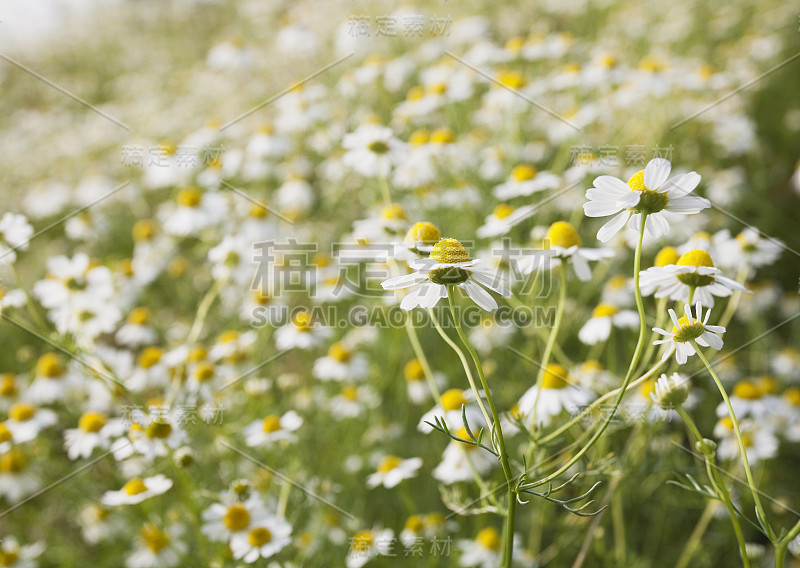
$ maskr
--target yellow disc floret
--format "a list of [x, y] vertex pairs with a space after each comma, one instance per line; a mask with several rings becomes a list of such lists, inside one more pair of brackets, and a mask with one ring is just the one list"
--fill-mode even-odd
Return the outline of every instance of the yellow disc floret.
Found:
[[31, 404], [23, 402], [18, 402], [11, 406], [8, 412], [9, 419], [19, 422], [25, 422], [31, 420], [34, 416], [36, 412], [36, 408]]
[[573, 246], [581, 246], [581, 240], [577, 232], [570, 223], [563, 221], [558, 221], [550, 226], [545, 236], [545, 244], [552, 246], [556, 246], [564, 248], [569, 248]]
[[404, 241], [410, 243], [421, 243], [425, 245], [433, 245], [441, 239], [441, 231], [433, 224], [429, 222], [423, 221], [414, 224], [405, 235]]
[[340, 342], [336, 342], [329, 347], [328, 356], [332, 359], [340, 363], [346, 363], [350, 360], [351, 356], [350, 350]]
[[434, 246], [430, 254], [431, 259], [439, 263], [448, 264], [466, 262], [471, 260], [469, 255], [462, 243], [455, 239], [451, 238], [446, 238], [438, 241]]
[[395, 469], [402, 463], [402, 459], [396, 456], [389, 455], [384, 457], [381, 461], [378, 467], [377, 471], [382, 473], [386, 473]]
[[762, 390], [752, 381], [742, 380], [736, 384], [733, 390], [733, 395], [740, 399], [753, 400], [762, 398], [763, 394]]
[[202, 203], [202, 192], [196, 188], [185, 188], [180, 190], [178, 194], [177, 200], [180, 205], [190, 208], [196, 208]]
[[655, 258], [654, 265], [658, 267], [662, 267], [668, 265], [677, 263], [680, 257], [678, 250], [671, 246], [665, 246], [657, 254]]
[[501, 203], [494, 208], [493, 214], [496, 218], [501, 219], [505, 219], [513, 213], [514, 209], [513, 207], [505, 203]]
[[223, 518], [223, 523], [227, 529], [233, 532], [241, 531], [249, 525], [251, 519], [250, 514], [245, 506], [242, 503], [238, 502], [229, 507]]
[[268, 433], [272, 433], [281, 430], [282, 426], [281, 425], [280, 417], [274, 415], [270, 415], [265, 417], [263, 421], [263, 432]]
[[79, 421], [79, 429], [87, 433], [95, 433], [100, 431], [105, 425], [107, 421], [106, 417], [104, 414], [94, 411], [86, 411], [81, 417]]
[[141, 478], [134, 478], [124, 484], [123, 491], [128, 495], [135, 495], [140, 494], [148, 490], [147, 486]]
[[406, 216], [405, 212], [401, 205], [394, 203], [396, 204], [391, 204], [384, 207], [381, 212], [381, 217], [388, 220], [405, 220]]
[[592, 317], [609, 317], [614, 315], [618, 313], [619, 309], [615, 306], [611, 304], [606, 303], [602, 303], [595, 307], [592, 313]]
[[492, 527], [488, 527], [481, 530], [476, 537], [476, 541], [485, 548], [492, 550], [499, 550], [501, 543], [501, 539], [500, 535], [496, 529]]
[[411, 382], [421, 381], [421, 380], [425, 379], [425, 373], [422, 365], [418, 359], [413, 359], [407, 363], [404, 368], [404, 376], [406, 381]]
[[140, 535], [148, 548], [154, 553], [156, 554], [169, 544], [169, 539], [166, 534], [151, 523], [145, 523], [140, 530]]
[[249, 532], [248, 537], [248, 542], [251, 546], [256, 547], [261, 547], [271, 542], [272, 538], [272, 534], [267, 528], [263, 527], [257, 527]]
[[537, 169], [532, 166], [525, 164], [520, 164], [513, 168], [510, 176], [518, 182], [522, 182], [530, 180], [534, 178], [537, 173]]
[[[682, 255], [678, 260], [676, 264], [682, 266], [705, 267], [714, 267], [713, 261], [708, 252], [700, 249], [694, 249]], [[715, 282], [714, 276], [698, 274], [694, 271], [687, 273], [682, 273], [677, 275], [678, 280], [689, 286], [701, 287], [709, 285]]]
[[459, 410], [466, 404], [466, 400], [461, 389], [450, 389], [441, 394], [440, 401], [442, 408], [446, 411], [450, 411]]
[[569, 375], [567, 369], [559, 364], [551, 363], [546, 366], [544, 374], [543, 374], [541, 386], [546, 389], [561, 389], [567, 387], [569, 383]]
[[64, 374], [64, 370], [59, 361], [58, 356], [54, 353], [46, 353], [39, 358], [36, 367], [36, 375], [40, 377], [51, 378], [57, 378]]

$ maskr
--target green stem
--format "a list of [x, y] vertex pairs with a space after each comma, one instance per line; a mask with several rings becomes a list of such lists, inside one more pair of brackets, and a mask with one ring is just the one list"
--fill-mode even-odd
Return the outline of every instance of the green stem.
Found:
[[757, 512], [763, 525], [768, 537], [772, 542], [776, 542], [776, 537], [771, 527], [767, 521], [766, 517], [753, 476], [746, 453], [746, 449], [735, 413], [726, 391], [721, 381], [700, 349], [696, 342], [692, 340], [692, 345], [712, 377], [727, 407], [732, 423], [739, 447], [742, 462], [745, 472], [749, 488], [753, 498]]
[[718, 506], [716, 501], [709, 500], [689, 538], [674, 568], [686, 568], [700, 544], [701, 539], [714, 515], [715, 510]]
[[[735, 312], [743, 292], [740, 290], [736, 290], [731, 297], [722, 315], [718, 321], [718, 326], [727, 327]], [[740, 270], [737, 276], [737, 282], [743, 285], [749, 272], [749, 267], [746, 262], [745, 264]]]
[[[455, 286], [448, 286], [448, 300], [450, 309], [458, 335], [471, 357], [478, 373], [492, 416], [493, 442], [496, 441], [502, 468], [507, 482], [508, 494], [507, 511], [503, 534], [503, 549], [501, 567], [506, 568], [512, 565], [516, 498], [514, 483], [514, 476], [511, 470], [510, 464], [500, 421], [478, 354], [472, 346], [462, 328], [455, 309]], [[479, 393], [475, 390], [476, 398], [480, 399]]]
[[421, 366], [430, 391], [437, 402], [441, 400], [441, 394], [435, 382], [432, 371], [421, 345], [416, 331], [410, 317], [406, 317], [405, 327], [416, 358], [419, 362]]
[[44, 333], [48, 333], [50, 329], [40, 313], [28, 289], [24, 284], [13, 261], [10, 265], [11, 269], [18, 287], [22, 290], [26, 297], [28, 310], [32, 315], [36, 323]]
[[641, 257], [643, 238], [645, 227], [646, 215], [642, 213], [639, 231], [639, 236], [634, 261], [634, 277], [635, 297], [640, 323], [639, 337], [631, 362], [611, 411], [606, 417], [599, 428], [583, 448], [579, 451], [563, 466], [553, 473], [542, 479], [525, 486], [527, 487], [536, 487], [555, 479], [565, 472], [581, 459], [603, 434], [613, 419], [622, 400], [643, 352], [645, 337], [647, 329], [643, 303], [639, 283], [639, 275], [641, 263]]
[[775, 547], [775, 568], [784, 568], [785, 564], [785, 557], [788, 546], [800, 533], [800, 519], [779, 542]]
[[[668, 317], [667, 307], [668, 297], [660, 298], [659, 297], [656, 308], [656, 318], [655, 327], [663, 329]], [[654, 331], [652, 331], [648, 343], [647, 349], [643, 357], [641, 362], [643, 366], [647, 365], [651, 359], [656, 347], [654, 343], [659, 334]]]
[[383, 200], [385, 206], [390, 206], [392, 203], [390, 195], [390, 191], [386, 177], [382, 175], [378, 175], [379, 183]]

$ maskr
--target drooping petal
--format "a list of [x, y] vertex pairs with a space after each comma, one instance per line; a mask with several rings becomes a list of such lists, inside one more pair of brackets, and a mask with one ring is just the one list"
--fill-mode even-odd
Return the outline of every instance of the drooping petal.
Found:
[[702, 210], [711, 207], [711, 203], [708, 199], [697, 196], [686, 196], [674, 198], [670, 197], [666, 210], [673, 213], [684, 214], [694, 214], [698, 213]]
[[645, 228], [649, 235], [655, 238], [659, 238], [670, 233], [670, 227], [668, 222], [661, 213], [655, 213], [648, 216], [645, 222]]
[[496, 275], [484, 270], [478, 271], [477, 270], [471, 272], [473, 279], [488, 288], [506, 297], [511, 297], [511, 291], [506, 288], [502, 283], [501, 279]]
[[427, 275], [415, 272], [410, 274], [390, 278], [380, 283], [385, 290], [394, 290], [407, 288], [424, 281], [427, 279]]
[[585, 215], [589, 217], [602, 217], [618, 213], [622, 209], [617, 204], [616, 200], [593, 200], [584, 204], [583, 207]]
[[627, 194], [618, 199], [616, 203], [619, 208], [631, 208], [637, 205], [641, 198], [642, 193], [638, 191], [631, 191]]
[[707, 331], [700, 337], [705, 340], [710, 347], [716, 350], [720, 350], [723, 346], [723, 340], [718, 336], [713, 333]]
[[701, 176], [695, 172], [684, 173], [677, 175], [667, 181], [664, 185], [660, 187], [658, 191], [662, 193], [667, 192], [670, 199], [682, 197], [692, 192], [701, 181]]
[[624, 226], [631, 214], [629, 211], [622, 211], [602, 226], [598, 232], [597, 237], [601, 242], [607, 242]]
[[460, 285], [466, 292], [469, 297], [480, 307], [488, 311], [494, 311], [498, 306], [496, 302], [488, 292], [475, 282], [471, 280], [467, 280]]
[[591, 270], [586, 259], [579, 253], [572, 256], [572, 260], [573, 268], [575, 272], [578, 279], [584, 282], [591, 280], [592, 275]]

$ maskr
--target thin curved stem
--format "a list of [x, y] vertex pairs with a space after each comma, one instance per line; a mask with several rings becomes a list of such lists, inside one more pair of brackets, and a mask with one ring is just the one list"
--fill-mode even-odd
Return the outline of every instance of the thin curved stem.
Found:
[[733, 427], [736, 436], [742, 462], [745, 472], [749, 488], [753, 498], [757, 512], [770, 540], [775, 542], [776, 538], [773, 530], [767, 521], [766, 517], [748, 460], [746, 452], [746, 446], [742, 437], [738, 421], [736, 417], [731, 403], [724, 386], [707, 359], [702, 353], [696, 342], [692, 339], [691, 343], [701, 360], [712, 377], [726, 405]]

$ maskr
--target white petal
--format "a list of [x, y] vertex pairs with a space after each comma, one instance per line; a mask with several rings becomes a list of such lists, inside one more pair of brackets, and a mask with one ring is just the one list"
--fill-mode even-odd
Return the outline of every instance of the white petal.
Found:
[[702, 210], [711, 207], [711, 202], [707, 199], [697, 196], [683, 196], [685, 197], [670, 198], [666, 210], [673, 213], [684, 214], [693, 214], [698, 213]]
[[713, 333], [707, 331], [700, 337], [707, 342], [710, 347], [716, 350], [720, 350], [723, 346], [723, 340], [718, 336]]
[[671, 170], [671, 164], [668, 160], [661, 158], [656, 158], [651, 160], [647, 165], [644, 172], [644, 184], [647, 189], [653, 190], [657, 190], [666, 182]]
[[628, 184], [616, 177], [607, 175], [603, 175], [594, 180], [593, 185], [607, 194], [614, 195], [618, 198], [631, 191], [631, 187]]
[[501, 278], [496, 274], [486, 270], [476, 271], [471, 271], [472, 278], [481, 284], [490, 289], [506, 297], [511, 297], [511, 291], [506, 288], [502, 283]]
[[401, 309], [406, 310], [410, 310], [413, 308], [418, 306], [425, 291], [424, 284], [410, 291], [402, 300], [400, 305]]
[[413, 273], [411, 274], [395, 277], [385, 280], [381, 285], [386, 290], [393, 290], [407, 288], [419, 283], [427, 279], [427, 274]]
[[486, 290], [472, 280], [468, 280], [460, 285], [466, 292], [469, 297], [479, 306], [488, 311], [496, 310], [498, 306], [496, 302]]
[[701, 180], [701, 176], [695, 172], [688, 172], [690, 173], [681, 174], [674, 177], [661, 187], [659, 188], [659, 192], [667, 192], [670, 199], [682, 197], [692, 192], [697, 186]]
[[597, 237], [601, 242], [606, 242], [612, 238], [625, 224], [630, 216], [630, 211], [622, 211], [617, 215], [603, 225], [598, 232]]
[[670, 231], [669, 223], [661, 213], [656, 213], [648, 216], [645, 222], [645, 228], [650, 235], [655, 238], [659, 238], [667, 235]]
[[616, 203], [619, 208], [631, 208], [637, 205], [641, 198], [641, 192], [637, 191], [630, 191], [628, 194], [618, 199]]
[[591, 280], [592, 275], [587, 260], [580, 254], [576, 254], [572, 256], [572, 260], [573, 268], [575, 272], [578, 279], [584, 282]]
[[584, 204], [583, 207], [585, 215], [589, 217], [602, 217], [618, 213], [621, 209], [615, 200], [607, 201], [593, 200]]

